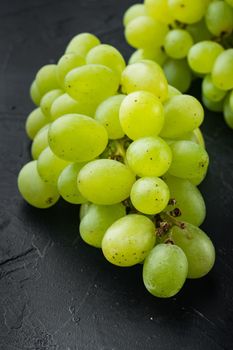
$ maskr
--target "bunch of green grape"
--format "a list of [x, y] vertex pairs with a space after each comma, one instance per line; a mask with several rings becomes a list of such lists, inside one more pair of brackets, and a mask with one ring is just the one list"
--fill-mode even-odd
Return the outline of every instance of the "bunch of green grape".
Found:
[[193, 79], [199, 77], [203, 78], [202, 83], [202, 102], [209, 109], [216, 112], [223, 112], [225, 121], [229, 127], [233, 129], [233, 38], [232, 34], [233, 28], [233, 0], [144, 0], [144, 4], [135, 4], [128, 9], [124, 16], [125, 35], [126, 39], [131, 46], [137, 49], [130, 58], [129, 63], [134, 63], [146, 59], [153, 60], [162, 66], [168, 82], [182, 92], [188, 91]]
[[191, 96], [182, 94], [176, 89], [168, 84], [161, 67], [153, 61], [146, 60], [126, 66], [124, 59], [119, 51], [110, 45], [101, 44], [97, 37], [87, 32], [74, 37], [57, 64], [46, 65], [39, 70], [31, 86], [31, 98], [38, 107], [31, 112], [26, 121], [26, 131], [32, 141], [31, 152], [33, 160], [25, 165], [21, 170], [18, 177], [18, 188], [23, 198], [30, 204], [38, 208], [48, 208], [56, 203], [60, 196], [71, 204], [80, 205], [80, 222], [79, 231], [83, 240], [90, 245], [101, 249], [106, 259], [114, 265], [127, 267], [143, 263], [143, 281], [149, 292], [158, 297], [171, 297], [179, 291], [187, 278], [199, 278], [208, 273], [214, 264], [215, 256], [214, 246], [208, 237], [199, 227], [205, 219], [206, 211], [204, 200], [197, 186], [204, 179], [208, 167], [209, 159], [199, 127], [204, 119], [203, 109], [198, 100]]

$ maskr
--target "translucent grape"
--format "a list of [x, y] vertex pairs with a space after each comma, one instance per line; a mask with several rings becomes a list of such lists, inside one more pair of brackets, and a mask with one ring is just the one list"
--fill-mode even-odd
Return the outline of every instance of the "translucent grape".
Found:
[[26, 164], [21, 170], [18, 176], [18, 188], [23, 198], [31, 205], [38, 208], [47, 208], [53, 206], [57, 202], [59, 198], [59, 194], [57, 190], [56, 186], [45, 183], [41, 178], [38, 173], [37, 168], [37, 161], [34, 160]]
[[170, 244], [159, 244], [153, 248], [145, 260], [143, 267], [143, 278], [144, 284], [147, 290], [153, 295], [157, 297], [164, 298], [171, 297], [178, 293], [182, 287], [185, 282], [187, 276], [188, 270], [188, 262], [186, 257], [183, 251], [178, 246]]
[[134, 173], [141, 177], [156, 176], [160, 176], [167, 172], [171, 164], [172, 160], [172, 154], [170, 148], [164, 140], [158, 137], [145, 137], [132, 142], [128, 148], [126, 153], [126, 157], [127, 163]]
[[124, 132], [120, 124], [119, 117], [119, 112], [120, 106], [125, 97], [125, 95], [123, 95], [119, 94], [108, 98], [99, 105], [95, 113], [95, 119], [99, 122], [106, 128], [108, 135], [109, 139], [119, 139], [123, 137], [124, 136]]
[[181, 214], [178, 219], [186, 221], [196, 226], [200, 226], [203, 222], [205, 218], [206, 214], [206, 209], [204, 200], [200, 192], [197, 187], [193, 185], [189, 180], [183, 179], [171, 176], [165, 176], [164, 180], [169, 188], [170, 194], [170, 198], [175, 199], [176, 202], [175, 205], [171, 205], [167, 206], [166, 211], [171, 211], [175, 209], [179, 207]]
[[164, 181], [157, 177], [144, 177], [139, 179], [133, 184], [130, 195], [131, 200], [134, 207], [139, 211], [145, 214], [153, 215], [159, 213], [164, 210], [168, 203], [170, 196], [169, 189]]
[[233, 49], [228, 49], [221, 53], [217, 58], [214, 64], [211, 75], [212, 77], [213, 84], [220, 89], [225, 90], [229, 90], [233, 88]]
[[136, 18], [129, 22], [125, 29], [125, 36], [127, 41], [132, 47], [137, 48], [143, 48], [158, 47], [162, 45], [165, 37], [168, 32], [168, 28], [167, 25], [160, 22], [150, 17], [146, 16], [141, 16]]
[[218, 101], [216, 102], [217, 101], [212, 101], [208, 99], [204, 96], [202, 94], [202, 101], [205, 107], [206, 107], [210, 110], [214, 112], [222, 112], [223, 108], [223, 100]]
[[197, 43], [189, 50], [188, 57], [188, 62], [190, 66], [194, 71], [198, 73], [202, 73], [206, 74], [210, 73], [212, 69], [216, 59], [224, 50], [224, 48], [219, 44], [215, 42], [206, 40], [207, 41], [202, 41]]
[[202, 277], [208, 273], [212, 268], [214, 264], [215, 258], [215, 250], [213, 245], [209, 237], [199, 228], [188, 223], [185, 223], [185, 228], [181, 228], [177, 226], [173, 226], [171, 230], [171, 237], [174, 241], [184, 252], [187, 258], [188, 262], [188, 278], [198, 278]]
[[129, 196], [130, 192], [132, 186], [135, 181], [135, 177], [128, 167], [121, 163], [117, 161], [109, 159], [99, 159], [89, 163], [82, 168], [79, 174], [78, 179], [78, 187], [83, 196], [92, 202], [96, 204], [107, 205], [115, 204], [120, 202], [124, 200]]
[[191, 24], [189, 23], [194, 23], [200, 21], [203, 16], [204, 16], [206, 8], [205, 1], [201, 0], [168, 0], [169, 9], [172, 14], [175, 18], [177, 20], [184, 23]]
[[103, 253], [106, 259], [113, 264], [120, 266], [132, 266], [141, 262], [145, 259], [146, 256], [153, 247], [155, 243], [156, 238], [155, 233], [155, 229], [154, 225], [151, 220], [142, 215], [132, 214], [123, 217], [118, 220], [109, 227], [104, 236], [102, 242], [102, 247]]
[[71, 52], [63, 55], [58, 62], [56, 68], [57, 78], [61, 87], [64, 88], [64, 83], [65, 77], [69, 71], [80, 66], [85, 65], [85, 59], [81, 56], [75, 53]]
[[124, 14], [123, 19], [123, 25], [126, 26], [127, 26], [129, 22], [136, 18], [140, 16], [142, 16], [146, 15], [145, 7], [144, 4], [138, 3], [135, 4], [131, 6], [130, 6]]
[[202, 83], [202, 93], [208, 100], [212, 101], [217, 102], [221, 100], [225, 97], [226, 93], [227, 92], [218, 88], [214, 85], [212, 80], [211, 75], [206, 75], [203, 80]]
[[41, 98], [42, 97], [38, 88], [36, 81], [34, 80], [31, 85], [30, 88], [30, 95], [31, 99], [34, 103], [35, 105], [39, 106]]
[[81, 220], [79, 228], [80, 234], [83, 240], [90, 245], [101, 249], [102, 244], [102, 240], [107, 229], [116, 221], [122, 217], [126, 216], [126, 211], [125, 206], [120, 203], [119, 204], [104, 206], [106, 205], [98, 205], [92, 204], [90, 205], [86, 214]]
[[123, 57], [119, 51], [111, 45], [101, 44], [91, 49], [87, 55], [86, 59], [86, 63], [89, 64], [98, 64], [103, 65], [111, 69], [117, 74], [120, 76], [126, 65]]
[[172, 97], [177, 95], [181, 95], [181, 92], [176, 88], [170, 85], [168, 85], [168, 99], [172, 98]]
[[38, 71], [38, 72], [35, 79], [36, 83], [36, 84], [41, 95], [42, 96], [46, 93], [51, 90], [58, 89], [60, 88], [59, 83], [57, 79], [56, 70], [56, 65], [54, 64], [49, 64], [44, 66]]
[[224, 117], [225, 121], [229, 127], [233, 129], [233, 109], [231, 107], [230, 102], [230, 98], [231, 94], [227, 94], [229, 95], [227, 96], [224, 102], [223, 109]]
[[120, 123], [123, 130], [127, 136], [133, 140], [143, 137], [148, 136], [155, 136], [159, 134], [163, 126], [164, 122], [164, 115], [163, 106], [159, 99], [151, 93], [146, 91], [137, 91], [139, 92], [134, 92], [128, 95], [122, 102], [119, 113]]
[[170, 31], [169, 31], [165, 38], [164, 43], [164, 47], [166, 52], [168, 56], [172, 58], [179, 59], [186, 57], [190, 48], [191, 48], [193, 44], [193, 40], [191, 36], [187, 30], [179, 29], [174, 29]]
[[57, 157], [51, 150], [48, 146], [41, 153], [39, 157], [37, 162], [37, 166], [38, 172], [43, 181], [54, 185], [57, 185], [57, 181], [59, 176], [62, 171], [69, 163], [66, 161]]
[[203, 121], [204, 117], [204, 111], [200, 103], [197, 99], [192, 96], [188, 95], [177, 95], [166, 101], [164, 105], [165, 121], [163, 128], [160, 134], [163, 137], [172, 138], [176, 138], [186, 133], [191, 131], [200, 126]]
[[146, 60], [140, 62], [132, 64], [126, 67], [122, 74], [122, 92], [128, 94], [135, 91], [143, 90], [148, 91], [152, 93], [156, 96], [162, 101], [166, 100], [168, 93], [168, 86], [167, 81], [163, 72], [163, 71], [159, 65], [152, 61]]
[[192, 80], [192, 74], [191, 70], [188, 65], [186, 60], [180, 60], [168, 59], [165, 63], [163, 67], [164, 73], [166, 77], [169, 84], [175, 87], [182, 92], [184, 92], [188, 90], [191, 84]]
[[49, 123], [49, 119], [44, 115], [41, 109], [42, 108], [36, 108], [28, 115], [25, 126], [28, 137], [33, 140], [38, 131], [44, 126]]
[[172, 23], [173, 21], [172, 13], [169, 10], [168, 4], [168, 0], [146, 0], [144, 1], [145, 5], [145, 8], [148, 15], [159, 21], [163, 23]]
[[209, 30], [213, 35], [218, 36], [229, 34], [232, 32], [233, 26], [233, 11], [232, 7], [228, 5], [225, 1], [214, 1], [209, 4], [205, 17], [206, 24]]
[[139, 62], [143, 60], [150, 60], [154, 61], [160, 65], [163, 65], [167, 58], [167, 55], [161, 47], [157, 47], [153, 48], [141, 49], [135, 51], [131, 56], [129, 60], [128, 64], [131, 64]]
[[176, 141], [171, 144], [170, 147], [172, 151], [172, 163], [169, 169], [169, 174], [182, 178], [187, 178], [185, 179], [194, 178], [200, 176], [203, 174], [205, 174], [208, 167], [209, 162], [209, 158], [207, 153], [205, 149], [201, 146], [191, 141]]
[[51, 120], [53, 121], [64, 115], [69, 114], [75, 113], [87, 115], [87, 116], [92, 117], [94, 113], [96, 107], [91, 105], [92, 104], [80, 103], [81, 102], [75, 100], [65, 93], [56, 99], [53, 103], [51, 107], [50, 113], [51, 115]]
[[48, 131], [50, 124], [48, 124], [46, 125], [40, 129], [34, 138], [33, 142], [32, 143], [31, 150], [32, 158], [36, 160], [39, 156], [42, 151], [47, 147], [48, 147]]
[[87, 202], [87, 200], [83, 197], [78, 189], [77, 184], [77, 178], [79, 173], [81, 169], [86, 163], [72, 163], [65, 167], [62, 172], [61, 172], [57, 182], [58, 190], [61, 196], [68, 202], [74, 204], [81, 204]]
[[51, 117], [51, 112], [50, 114], [51, 107], [53, 103], [57, 98], [63, 94], [63, 91], [59, 89], [55, 89], [48, 92], [42, 97], [40, 104], [41, 109], [44, 114], [50, 119]]
[[49, 144], [53, 152], [60, 158], [75, 162], [82, 162], [94, 159], [96, 157], [101, 154], [107, 145], [108, 137], [106, 129], [98, 122], [93, 119], [83, 115], [77, 114], [70, 114], [59, 118], [52, 123], [49, 129]]
[[97, 64], [91, 64], [74, 69], [67, 74], [65, 80], [65, 88], [67, 93], [73, 98], [77, 100], [81, 103], [89, 103], [97, 105], [107, 98], [113, 95], [117, 92], [119, 84], [119, 79], [118, 75], [109, 68], [105, 66]]
[[203, 18], [201, 21], [191, 24], [189, 24], [186, 28], [186, 29], [191, 35], [195, 43], [199, 42], [200, 41], [209, 40], [212, 38], [212, 34], [209, 31], [205, 23], [205, 21]]
[[100, 42], [98, 38], [94, 35], [89, 33], [81, 33], [72, 38], [67, 47], [65, 53], [69, 53], [71, 52], [76, 53], [81, 56], [85, 58], [90, 49], [100, 44]]

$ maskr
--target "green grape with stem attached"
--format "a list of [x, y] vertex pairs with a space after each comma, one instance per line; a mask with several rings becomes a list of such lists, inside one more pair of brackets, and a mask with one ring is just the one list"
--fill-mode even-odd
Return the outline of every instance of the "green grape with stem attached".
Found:
[[165, 51], [168, 56], [172, 58], [177, 59], [185, 58], [188, 54], [189, 50], [193, 45], [193, 40], [191, 36], [187, 30], [181, 29], [172, 29], [174, 30], [169, 31], [166, 36], [164, 40], [164, 45]]
[[73, 69], [81, 66], [85, 65], [86, 62], [84, 58], [81, 56], [75, 53], [71, 52], [64, 54], [59, 60], [57, 64], [56, 69], [57, 78], [61, 87], [64, 88], [64, 83], [66, 75]]
[[50, 119], [51, 119], [51, 107], [53, 103], [59, 96], [63, 95], [63, 91], [60, 89], [56, 89], [48, 92], [43, 96], [40, 103], [40, 107], [43, 113]]
[[28, 116], [26, 122], [25, 129], [26, 127], [26, 132], [28, 136], [32, 141], [40, 129], [50, 122], [47, 116], [46, 117], [39, 106], [38, 108], [34, 109]]
[[100, 45], [100, 41], [99, 40], [95, 35], [88, 33], [81, 33], [72, 38], [67, 47], [65, 53], [75, 53], [85, 58], [90, 49], [98, 45]]
[[134, 207], [140, 212], [145, 214], [154, 215], [164, 210], [168, 203], [170, 196], [169, 188], [165, 182], [161, 179], [157, 177], [144, 177], [139, 179], [133, 184], [130, 195], [130, 198]]
[[107, 205], [116, 204], [124, 200], [129, 197], [130, 191], [132, 186], [135, 181], [135, 176], [127, 166], [115, 160], [107, 159], [100, 159], [87, 163], [81, 170], [78, 176], [78, 188], [81, 193], [87, 200], [96, 204]]
[[35, 160], [26, 164], [20, 171], [18, 177], [18, 188], [23, 198], [31, 205], [38, 208], [46, 208], [50, 207], [56, 203], [59, 198], [59, 194], [56, 186], [46, 183], [42, 180], [38, 173], [37, 166], [37, 161]]
[[86, 213], [82, 219], [79, 228], [80, 234], [83, 240], [90, 245], [97, 248], [101, 248], [104, 235], [109, 227], [116, 221], [126, 215], [126, 208], [123, 204], [119, 203], [114, 205], [102, 205], [90, 204]]
[[146, 258], [143, 267], [143, 281], [146, 288], [151, 294], [157, 297], [164, 298], [172, 297], [179, 292], [185, 282], [187, 276], [188, 270], [188, 262], [183, 250], [176, 245], [170, 244], [159, 244], [154, 247]]
[[184, 92], [188, 90], [191, 84], [192, 80], [192, 72], [185, 59], [173, 60], [175, 59], [167, 59], [163, 66], [164, 73], [167, 79], [168, 83], [176, 88], [181, 92]]
[[34, 80], [31, 85], [30, 88], [30, 95], [31, 99], [34, 103], [35, 105], [39, 106], [41, 98], [42, 97], [38, 87], [36, 81]]
[[145, 16], [146, 14], [146, 12], [144, 4], [138, 3], [136, 3], [128, 8], [124, 14], [123, 19], [123, 23], [124, 27], [128, 25], [129, 22], [136, 18], [140, 16]]
[[52, 123], [49, 129], [49, 145], [53, 152], [60, 158], [74, 162], [81, 162], [88, 161], [93, 159], [102, 153], [107, 145], [108, 137], [106, 129], [97, 121], [89, 117], [78, 114], [70, 114], [59, 118]]
[[57, 183], [58, 190], [61, 196], [68, 202], [74, 204], [81, 204], [87, 202], [87, 200], [83, 197], [78, 189], [77, 184], [77, 178], [79, 173], [81, 169], [86, 163], [73, 163], [68, 165], [62, 170], [62, 171], [59, 176]]
[[221, 100], [225, 97], [226, 93], [227, 92], [216, 87], [213, 83], [211, 75], [206, 75], [203, 80], [202, 83], [202, 94], [209, 100], [215, 102], [217, 102]]
[[159, 134], [163, 126], [164, 122], [164, 115], [163, 106], [159, 99], [151, 93], [146, 91], [137, 91], [139, 92], [134, 92], [125, 97], [121, 104], [119, 112], [119, 116], [120, 124], [124, 132], [130, 139], [135, 140], [142, 137], [151, 136], [155, 136]]
[[131, 143], [128, 148], [126, 152], [126, 160], [128, 165], [132, 170], [136, 174], [141, 177], [160, 176], [167, 172], [171, 164], [172, 160], [172, 156], [171, 149], [165, 141], [159, 137], [144, 137], [146, 138], [141, 138]]
[[34, 138], [32, 143], [31, 150], [32, 157], [34, 160], [38, 159], [39, 156], [43, 150], [47, 147], [48, 147], [48, 131], [50, 124], [48, 124], [46, 125], [40, 129]]
[[213, 68], [211, 73], [213, 84], [218, 88], [224, 90], [231, 90], [233, 87], [233, 47], [232, 49], [228, 49], [221, 53], [217, 58], [214, 63]]
[[142, 215], [135, 214], [131, 214], [119, 219], [108, 228], [103, 238], [102, 243], [102, 250], [105, 257], [108, 261], [115, 265], [122, 266], [132, 266], [139, 263], [143, 261], [149, 252], [153, 247], [155, 243], [156, 239], [155, 232], [155, 227], [152, 221], [148, 218]]
[[112, 96], [107, 99], [100, 104], [97, 108], [94, 118], [106, 128], [108, 135], [109, 139], [113, 139], [111, 140], [118, 139], [124, 137], [124, 132], [122, 129], [119, 118], [119, 111], [121, 104], [125, 97], [125, 95], [120, 94], [118, 95]]
[[49, 64], [47, 65], [46, 65], [41, 68], [40, 69], [36, 75], [36, 79], [35, 77], [36, 84], [41, 95], [42, 96], [46, 93], [51, 90], [58, 89], [60, 88], [59, 83], [57, 79], [56, 70], [56, 65], [54, 64]]

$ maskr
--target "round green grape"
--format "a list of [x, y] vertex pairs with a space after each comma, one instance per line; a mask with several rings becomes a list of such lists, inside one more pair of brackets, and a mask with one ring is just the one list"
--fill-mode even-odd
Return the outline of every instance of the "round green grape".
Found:
[[48, 131], [50, 124], [47, 124], [39, 130], [34, 139], [32, 143], [31, 150], [32, 157], [34, 160], [38, 159], [39, 156], [43, 150], [47, 147], [48, 147]]
[[166, 36], [164, 42], [164, 47], [166, 52], [169, 57], [176, 59], [180, 59], [186, 57], [189, 51], [189, 50], [193, 45], [193, 40], [191, 36], [187, 30], [181, 29], [174, 29], [170, 31], [169, 31]]
[[186, 92], [189, 88], [191, 84], [192, 80], [192, 73], [190, 68], [188, 65], [186, 60], [180, 59], [181, 60], [167, 59], [163, 66], [164, 73], [167, 79], [168, 83], [176, 88], [181, 92]]
[[123, 19], [123, 25], [126, 26], [127, 26], [129, 22], [136, 18], [140, 16], [142, 16], [146, 15], [145, 7], [144, 4], [138, 3], [129, 7], [124, 14]]
[[84, 58], [76, 53], [70, 52], [63, 55], [58, 62], [56, 68], [57, 78], [61, 87], [64, 88], [65, 86], [64, 82], [66, 76], [72, 69], [85, 65], [86, 62]]
[[39, 108], [34, 109], [28, 116], [26, 121], [26, 125], [25, 126], [28, 137], [29, 137], [32, 141], [40, 129], [50, 122], [47, 116], [45, 116], [41, 109], [42, 108], [37, 107]]
[[233, 88], [233, 48], [224, 51], [218, 56], [215, 62], [211, 73], [213, 84], [218, 88], [224, 90], [229, 90]]
[[100, 44], [100, 42], [98, 38], [94, 35], [89, 33], [81, 33], [72, 38], [67, 47], [65, 53], [75, 53], [85, 58], [90, 49]]
[[40, 107], [43, 113], [50, 119], [51, 119], [51, 107], [53, 103], [59, 96], [63, 95], [63, 91], [59, 89], [55, 89], [48, 92], [43, 96], [40, 103]]

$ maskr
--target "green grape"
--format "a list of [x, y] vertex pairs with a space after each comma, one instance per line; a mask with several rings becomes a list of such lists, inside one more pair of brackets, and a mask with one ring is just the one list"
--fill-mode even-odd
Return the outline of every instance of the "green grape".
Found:
[[41, 153], [38, 159], [37, 164], [38, 173], [43, 181], [50, 184], [57, 185], [57, 181], [61, 172], [69, 163], [66, 161], [57, 157], [51, 150], [48, 146]]
[[93, 119], [83, 115], [77, 114], [70, 114], [59, 118], [52, 123], [49, 129], [49, 144], [53, 152], [60, 158], [74, 162], [81, 162], [88, 161], [93, 159], [102, 153], [107, 145], [108, 139], [107, 131], [100, 123]]
[[31, 99], [34, 103], [35, 105], [39, 106], [41, 98], [42, 97], [38, 88], [36, 81], [34, 80], [31, 85], [30, 88], [30, 95]]
[[132, 47], [137, 48], [143, 48], [158, 47], [162, 45], [165, 37], [168, 32], [168, 28], [167, 25], [147, 16], [139, 16], [128, 23], [125, 29], [125, 36], [127, 41]]
[[100, 249], [102, 245], [102, 240], [107, 229], [116, 221], [126, 215], [126, 211], [125, 206], [120, 203], [113, 205], [97, 205], [93, 204], [89, 205], [88, 210], [84, 217], [81, 220], [79, 228], [80, 234], [83, 240], [90, 245]]
[[42, 180], [38, 173], [37, 168], [37, 161], [35, 160], [26, 164], [20, 171], [18, 177], [18, 187], [19, 191], [24, 199], [31, 205], [38, 208], [47, 208], [53, 205], [57, 202], [59, 198], [59, 194], [57, 190], [56, 186], [46, 183]]
[[170, 196], [169, 189], [167, 185], [164, 181], [157, 177], [144, 177], [139, 179], [133, 184], [130, 195], [130, 198], [134, 207], [139, 211], [145, 214], [153, 215], [159, 213], [164, 210], [168, 203]]
[[166, 101], [164, 105], [165, 121], [163, 128], [160, 134], [162, 137], [171, 138], [176, 138], [181, 136], [186, 133], [191, 131], [200, 126], [203, 121], [204, 117], [204, 111], [201, 104], [197, 99], [192, 96], [188, 95], [177, 95]]
[[160, 22], [165, 23], [172, 23], [174, 19], [173, 18], [172, 14], [169, 10], [168, 4], [168, 0], [145, 0], [144, 2], [146, 11], [148, 15], [152, 17]]
[[81, 204], [79, 213], [80, 221], [82, 220], [87, 213], [89, 209], [90, 205], [91, 204], [87, 202], [82, 204]]
[[168, 4], [170, 12], [172, 13], [176, 20], [188, 24], [194, 23], [200, 21], [202, 17], [203, 17], [205, 13], [206, 7], [205, 1], [201, 0], [168, 0]]
[[225, 97], [226, 93], [227, 92], [218, 88], [214, 85], [212, 80], [211, 75], [206, 75], [202, 82], [202, 93], [208, 100], [212, 101], [217, 102], [221, 100]]
[[119, 117], [119, 109], [121, 104], [125, 97], [125, 95], [123, 95], [119, 94], [108, 98], [99, 105], [95, 113], [95, 117], [94, 118], [106, 128], [108, 135], [109, 139], [119, 139], [123, 137], [124, 136], [124, 132], [120, 124]]
[[218, 56], [214, 64], [211, 75], [212, 77], [213, 84], [220, 89], [225, 90], [229, 90], [233, 88], [233, 48], [224, 51]]
[[191, 84], [192, 80], [192, 73], [185, 59], [180, 60], [168, 59], [165, 63], [163, 67], [164, 73], [167, 79], [168, 83], [177, 88], [180, 92], [184, 92], [188, 90]]
[[123, 57], [119, 51], [111, 45], [101, 44], [91, 49], [88, 53], [86, 59], [86, 63], [89, 64], [99, 64], [107, 67], [114, 71], [120, 77], [126, 65]]
[[168, 172], [172, 175], [182, 178], [188, 179], [197, 177], [205, 174], [208, 167], [209, 162], [209, 158], [207, 153], [205, 149], [201, 146], [191, 141], [187, 141], [179, 141], [173, 142], [170, 146], [172, 153], [172, 163], [170, 167]]
[[233, 89], [229, 94], [229, 101], [231, 109], [233, 110]]
[[159, 134], [163, 126], [164, 122], [164, 115], [163, 106], [159, 99], [151, 93], [146, 91], [138, 91], [130, 94], [124, 99], [120, 107], [119, 115], [121, 127], [125, 133], [130, 139], [135, 140], [142, 137], [149, 136], [155, 136]]
[[144, 137], [146, 138], [141, 138], [131, 143], [126, 152], [126, 160], [128, 165], [132, 170], [136, 174], [141, 177], [156, 176], [160, 176], [167, 172], [171, 164], [172, 160], [172, 154], [170, 148], [164, 140], [159, 137]]
[[126, 26], [127, 26], [129, 22], [136, 18], [140, 16], [142, 16], [146, 15], [145, 7], [144, 4], [138, 3], [135, 4], [131, 6], [130, 6], [124, 14], [123, 19], [123, 25]]
[[168, 100], [172, 98], [174, 96], [181, 95], [182, 93], [176, 88], [170, 85], [168, 85]]
[[218, 101], [216, 102], [217, 101], [212, 101], [208, 99], [204, 96], [202, 94], [202, 101], [205, 107], [214, 112], [222, 112], [223, 108], [223, 100]]
[[81, 169], [86, 163], [72, 163], [65, 167], [60, 174], [57, 182], [58, 190], [61, 196], [68, 202], [74, 204], [81, 204], [87, 202], [87, 200], [83, 197], [78, 189], [77, 184], [77, 178], [79, 173]]
[[58, 62], [57, 66], [56, 67], [57, 78], [61, 87], [64, 88], [64, 83], [66, 75], [73, 69], [81, 66], [85, 65], [86, 61], [85, 61], [84, 57], [72, 52], [70, 52], [63, 55]]
[[207, 41], [203, 41], [199, 42], [192, 46], [193, 47], [189, 50], [188, 57], [188, 62], [190, 66], [194, 71], [198, 73], [202, 73], [206, 74], [210, 73], [218, 56], [224, 51], [224, 48], [219, 44], [215, 42], [206, 40]]
[[47, 124], [49, 123], [49, 122], [48, 118], [44, 115], [41, 109], [41, 108], [37, 107], [39, 108], [34, 109], [28, 116], [26, 121], [26, 125], [25, 126], [28, 137], [32, 140], [33, 140], [38, 131]]
[[51, 112], [50, 114], [51, 107], [53, 103], [59, 96], [63, 95], [63, 91], [59, 89], [55, 89], [48, 92], [42, 97], [40, 104], [41, 109], [44, 114], [50, 119], [51, 117]]
[[131, 64], [139, 62], [143, 60], [150, 60], [154, 61], [160, 65], [163, 65], [167, 58], [167, 56], [163, 49], [160, 47], [156, 47], [154, 48], [140, 49], [135, 51], [131, 56], [129, 60], [128, 64]]
[[206, 172], [202, 173], [204, 174], [199, 174], [199, 176], [194, 177], [189, 179], [189, 180], [193, 185], [198, 186], [199, 186], [204, 179], [205, 179], [207, 173], [207, 169]]
[[165, 38], [164, 43], [165, 52], [166, 52], [168, 56], [172, 58], [179, 59], [186, 57], [190, 48], [191, 48], [193, 44], [193, 40], [191, 36], [187, 30], [181, 29], [174, 29], [170, 31], [169, 31]]
[[230, 98], [231, 94], [233, 97], [232, 92], [230, 95], [229, 93], [224, 102], [223, 109], [224, 117], [225, 121], [229, 127], [233, 129], [233, 109], [231, 107], [230, 102]]
[[46, 93], [51, 90], [58, 89], [60, 88], [59, 85], [57, 78], [56, 71], [56, 65], [54, 64], [50, 64], [43, 66], [38, 72], [35, 79], [38, 89], [42, 97], [45, 93]]
[[179, 292], [185, 282], [187, 276], [188, 270], [188, 262], [186, 257], [183, 251], [178, 246], [170, 244], [160, 244], [155, 246], [146, 258], [143, 267], [143, 278], [144, 284], [147, 290], [153, 295], [157, 297], [164, 298], [172, 297]]
[[78, 176], [78, 187], [82, 195], [90, 201], [96, 204], [105, 205], [109, 205], [118, 203], [124, 200], [129, 197], [130, 191], [132, 186], [135, 181], [135, 176], [130, 170], [127, 166], [117, 161], [109, 159], [98, 159], [90, 162], [82, 168]]
[[193, 130], [192, 135], [191, 141], [193, 141], [197, 143], [203, 147], [204, 149], [205, 147], [205, 143], [203, 135], [200, 129], [201, 128], [197, 128]]
[[211, 40], [212, 36], [212, 35], [209, 31], [205, 23], [205, 21], [203, 18], [202, 20], [196, 23], [190, 24], [186, 27], [186, 29], [191, 35], [195, 43], [206, 40]]
[[233, 7], [233, 0], [225, 0], [226, 3], [232, 7]]
[[105, 66], [97, 64], [91, 64], [74, 69], [67, 74], [65, 80], [65, 88], [67, 93], [73, 98], [77, 100], [81, 103], [89, 103], [97, 105], [107, 98], [113, 95], [117, 92], [119, 84], [119, 78], [117, 74], [109, 68]]
[[131, 214], [119, 219], [109, 227], [104, 236], [102, 242], [102, 247], [103, 253], [106, 259], [110, 262], [115, 265], [122, 266], [132, 266], [139, 263], [143, 261], [149, 252], [153, 247], [155, 243], [156, 239], [155, 233], [155, 229], [154, 225], [150, 219], [142, 215], [135, 214]]
[[173, 241], [183, 250], [187, 258], [188, 262], [188, 278], [198, 278], [202, 277], [208, 273], [212, 268], [214, 264], [215, 258], [215, 250], [213, 245], [209, 237], [199, 228], [189, 223], [185, 223], [185, 227], [181, 228], [177, 226], [173, 226], [170, 232], [170, 236]]
[[32, 143], [31, 150], [32, 158], [36, 160], [44, 149], [47, 147], [48, 147], [48, 131], [50, 124], [47, 124], [39, 130], [37, 134], [35, 136]]
[[170, 194], [170, 198], [175, 199], [176, 202], [174, 206], [170, 205], [167, 206], [166, 211], [171, 211], [175, 209], [179, 207], [181, 214], [178, 219], [186, 221], [196, 226], [200, 226], [203, 222], [205, 218], [206, 214], [206, 209], [204, 200], [200, 192], [197, 187], [192, 184], [189, 180], [179, 178], [171, 176], [165, 176], [164, 179], [169, 188]]
[[75, 53], [85, 58], [90, 49], [100, 44], [100, 42], [98, 38], [92, 34], [88, 33], [81, 33], [72, 38], [67, 47], [65, 53]]
[[143, 90], [148, 91], [152, 93], [162, 101], [166, 100], [168, 93], [168, 84], [162, 69], [156, 62], [145, 60], [140, 62], [132, 64], [126, 67], [122, 74], [122, 89], [123, 93], [128, 94], [135, 91]]
[[90, 117], [92, 117], [94, 113], [95, 109], [91, 104], [80, 103], [80, 102], [75, 100], [65, 93], [56, 99], [53, 103], [51, 107], [50, 113], [51, 115], [51, 120], [53, 121], [64, 115], [69, 114], [75, 113], [87, 115]]
[[228, 5], [225, 1], [215, 1], [211, 3], [210, 3], [207, 9], [207, 11], [205, 15], [205, 19], [208, 29], [213, 35], [218, 36], [228, 35], [231, 34], [233, 27], [233, 11], [232, 7]]

